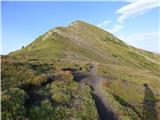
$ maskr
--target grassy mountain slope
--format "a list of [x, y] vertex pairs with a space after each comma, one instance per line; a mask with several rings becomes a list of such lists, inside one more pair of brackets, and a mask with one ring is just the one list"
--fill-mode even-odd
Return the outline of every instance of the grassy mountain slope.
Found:
[[159, 70], [158, 69], [159, 65], [157, 65], [160, 56], [156, 54], [141, 50], [129, 46], [111, 34], [95, 26], [79, 21], [75, 21], [67, 27], [59, 27], [51, 30], [46, 33], [38, 38], [33, 42], [24, 48], [18, 51], [12, 53], [9, 55], [19, 56], [23, 56], [23, 58], [32, 58], [38, 57], [53, 58], [57, 58], [81, 60], [89, 60], [98, 62], [103, 63], [115, 64], [120, 65], [126, 65], [134, 67], [145, 67], [149, 69]]
[[[8, 118], [11, 116], [18, 116], [28, 118], [32, 120], [39, 119], [50, 119], [45, 117], [46, 115], [52, 119], [56, 120], [61, 119], [68, 120], [73, 119], [84, 120], [97, 120], [101, 117], [97, 108], [97, 100], [93, 97], [94, 91], [90, 83], [80, 83], [81, 80], [89, 79], [89, 82], [94, 83], [95, 81], [90, 80], [88, 77], [92, 69], [91, 64], [96, 65], [96, 72], [93, 80], [99, 80], [96, 86], [96, 89], [103, 99], [103, 103], [109, 104], [111, 109], [118, 115], [120, 120], [159, 120], [160, 118], [160, 74], [160, 55], [130, 46], [125, 43], [110, 33], [90, 24], [80, 21], [76, 21], [65, 27], [58, 27], [50, 30], [25, 47], [21, 49], [11, 53], [7, 56], [2, 57], [2, 114], [4, 118]], [[14, 98], [15, 91], [19, 91], [17, 105], [21, 105], [18, 108], [12, 109], [11, 105], [15, 102]], [[30, 91], [30, 86], [34, 91]], [[43, 109], [45, 109], [45, 114], [43, 114]], [[42, 112], [41, 117], [38, 113]], [[23, 113], [19, 112], [20, 108]], [[27, 100], [27, 104], [23, 103]], [[17, 114], [13, 111], [17, 110]], [[9, 104], [6, 103], [10, 100]], [[72, 116], [71, 113], [75, 113]]]

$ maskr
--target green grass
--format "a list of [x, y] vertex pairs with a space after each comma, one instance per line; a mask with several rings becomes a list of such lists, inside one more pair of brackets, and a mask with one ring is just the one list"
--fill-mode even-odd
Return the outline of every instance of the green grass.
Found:
[[[91, 61], [110, 64], [114, 64], [144, 69], [148, 69], [152, 71], [156, 74], [158, 74], [160, 65], [152, 61], [156, 60], [157, 62], [160, 57], [158, 54], [153, 53], [134, 48], [128, 45], [114, 36], [112, 34], [102, 30], [92, 25], [79, 21], [73, 23], [73, 26], [63, 27], [62, 27], [51, 30], [48, 32], [42, 35], [30, 44], [24, 48], [16, 52], [16, 51], [10, 54], [10, 55], [19, 57], [19, 59], [32, 59], [37, 58], [37, 59], [41, 58], [48, 59], [65, 59], [78, 60]], [[48, 35], [48, 37], [45, 36]], [[148, 60], [151, 59], [153, 60]]]

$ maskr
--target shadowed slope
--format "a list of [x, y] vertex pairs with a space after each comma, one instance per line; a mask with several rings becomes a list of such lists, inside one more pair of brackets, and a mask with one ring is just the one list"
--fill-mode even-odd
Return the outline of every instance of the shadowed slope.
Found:
[[144, 105], [144, 116], [146, 119], [153, 120], [158, 120], [157, 117], [157, 113], [155, 108], [156, 106], [156, 99], [152, 91], [147, 84], [144, 84], [145, 90], [145, 94], [143, 103]]

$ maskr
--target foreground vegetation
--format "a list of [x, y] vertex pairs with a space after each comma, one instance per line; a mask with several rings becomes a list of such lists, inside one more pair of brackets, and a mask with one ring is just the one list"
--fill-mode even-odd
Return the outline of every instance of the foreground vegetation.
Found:
[[[77, 83], [74, 79], [71, 72], [67, 70], [63, 71], [60, 64], [48, 64], [36, 63], [40, 61], [16, 62], [12, 59], [7, 57], [5, 58], [2, 57], [2, 120], [19, 120], [27, 118], [31, 120], [76, 120], [97, 120], [98, 116], [97, 111], [95, 106], [95, 102], [92, 98], [91, 91], [90, 87], [82, 84]], [[76, 69], [75, 66], [67, 65], [72, 69]], [[67, 68], [66, 63], [63, 69]], [[77, 67], [77, 71], [79, 70]]]
[[[3, 56], [2, 61], [2, 120], [28, 119], [33, 120], [97, 120], [99, 117], [96, 107], [91, 88], [87, 85], [77, 82], [71, 72], [75, 72], [88, 73], [89, 69], [89, 63], [85, 62], [77, 64], [77, 61], [57, 60], [47, 60], [47, 64], [42, 60], [31, 60], [19, 61], [15, 58], [7, 56]], [[132, 68], [123, 68], [123, 66], [119, 66], [114, 67], [114, 65], [110, 66], [111, 65], [97, 64], [97, 74], [103, 76], [103, 80], [98, 87], [99, 91], [106, 97], [106, 102], [110, 103], [111, 106], [116, 112], [122, 120], [158, 120], [159, 115], [158, 111], [159, 101], [160, 100], [159, 89], [160, 83], [154, 73], [147, 71], [142, 71], [138, 68], [137, 71], [132, 71]]]

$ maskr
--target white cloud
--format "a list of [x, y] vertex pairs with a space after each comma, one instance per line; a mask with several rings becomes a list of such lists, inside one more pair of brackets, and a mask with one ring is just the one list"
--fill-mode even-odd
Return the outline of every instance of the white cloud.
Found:
[[141, 15], [154, 8], [159, 7], [160, 7], [160, 2], [157, 2], [160, 0], [122, 0], [124, 1], [128, 1], [129, 3], [129, 4], [122, 7], [115, 12], [119, 14], [120, 14], [120, 15], [116, 21], [112, 28], [108, 28], [108, 25], [111, 21], [108, 20], [103, 22], [99, 24], [97, 24], [97, 26], [102, 28], [103, 29], [108, 31], [112, 33], [116, 33], [120, 31], [123, 27], [123, 23], [125, 19], [126, 20], [127, 18], [139, 15]]
[[146, 33], [134, 34], [125, 36], [119, 35], [118, 38], [119, 38], [127, 43], [136, 47], [151, 51], [155, 52], [160, 53], [160, 33], [158, 32], [148, 32]]
[[147, 0], [149, 1], [145, 0], [136, 0], [135, 2], [131, 2], [131, 3], [127, 5], [122, 7], [115, 12], [121, 14], [118, 18], [117, 21], [119, 23], [123, 23], [124, 20], [132, 16], [134, 16], [142, 14], [154, 8], [159, 7], [160, 7], [160, 2], [157, 2], [160, 0]]
[[120, 31], [123, 27], [123, 26], [119, 24], [116, 24], [112, 27], [114, 28], [108, 28], [108, 24], [112, 21], [105, 21], [99, 24], [97, 24], [97, 26], [103, 29], [112, 33], [116, 33]]
[[159, 32], [148, 32], [146, 33], [134, 34], [126, 36], [119, 36], [119, 38], [127, 42], [131, 42], [144, 41], [148, 41], [152, 40], [153, 41], [157, 40], [158, 42], [160, 34]]
[[112, 33], [116, 33], [120, 31], [123, 27], [121, 24], [115, 24], [112, 29], [110, 29], [108, 30]]
[[[104, 22], [100, 24], [96, 25], [112, 33], [118, 33], [124, 26], [123, 22], [127, 19], [131, 17], [136, 17], [134, 16], [142, 15], [152, 9], [158, 7], [160, 7], [160, 2], [157, 1], [159, 0], [131, 0], [129, 4], [122, 7], [115, 12], [121, 15], [119, 16], [112, 28], [110, 28], [108, 24], [111, 22]], [[134, 46], [140, 48], [151, 51], [155, 52], [159, 52], [160, 54], [160, 33], [158, 32], [148, 32], [146, 33], [134, 34], [125, 36], [119, 35], [118, 37], [123, 40], [129, 44]]]
[[103, 29], [103, 27], [108, 25], [108, 24], [112, 21], [108, 20], [106, 21], [105, 21], [99, 24], [97, 24], [98, 27], [102, 27]]

